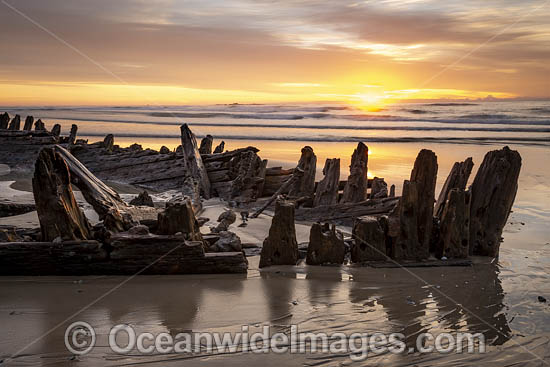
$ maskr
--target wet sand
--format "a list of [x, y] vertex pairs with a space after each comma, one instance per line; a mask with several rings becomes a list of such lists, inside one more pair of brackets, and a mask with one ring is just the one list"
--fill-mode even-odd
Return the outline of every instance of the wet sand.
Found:
[[[550, 305], [537, 300], [538, 295], [550, 299], [550, 230], [547, 225], [550, 214], [550, 172], [542, 167], [550, 155], [547, 148], [528, 146], [513, 147], [522, 153], [523, 163], [517, 198], [505, 232], [499, 260], [495, 263], [453, 268], [376, 269], [353, 267], [274, 267], [258, 271], [258, 256], [251, 257], [248, 275], [158, 276], [114, 277], [0, 277], [0, 322], [5, 333], [0, 340], [0, 360], [18, 354], [5, 365], [72, 365], [87, 366], [110, 365], [238, 365], [319, 365], [336, 366], [353, 364], [348, 354], [260, 354], [242, 353], [185, 355], [119, 356], [109, 350], [107, 340], [108, 329], [117, 324], [129, 323], [138, 331], [179, 333], [185, 331], [239, 331], [242, 325], [250, 325], [251, 329], [271, 324], [277, 332], [287, 330], [293, 324], [299, 325], [300, 331], [327, 332], [399, 332], [405, 334], [407, 346], [414, 346], [416, 335], [425, 332], [484, 332], [488, 346], [485, 354], [446, 354], [372, 355], [357, 365], [420, 366], [507, 365], [540, 366], [550, 363]], [[397, 185], [409, 175], [418, 145], [373, 145], [369, 165], [376, 174]], [[74, 361], [64, 345], [65, 327], [77, 320], [87, 321], [97, 330], [98, 341], [91, 353]], [[496, 147], [471, 145], [456, 148], [452, 145], [427, 146], [439, 156], [438, 190], [454, 161], [473, 156], [477, 169], [485, 152]], [[263, 240], [270, 223], [269, 212], [238, 232], [244, 243], [257, 243]], [[268, 147], [262, 157], [276, 159], [288, 167], [297, 160], [299, 150], [283, 143], [279, 151]], [[348, 145], [334, 145], [318, 151], [318, 163], [330, 155], [348, 157]], [[0, 198], [29, 197], [15, 188], [24, 190], [25, 184], [1, 185]], [[204, 215], [214, 222], [223, 206], [208, 201]], [[307, 226], [297, 225], [299, 241], [307, 240]], [[240, 219], [230, 228], [236, 230]], [[1, 225], [9, 218], [0, 218]]]

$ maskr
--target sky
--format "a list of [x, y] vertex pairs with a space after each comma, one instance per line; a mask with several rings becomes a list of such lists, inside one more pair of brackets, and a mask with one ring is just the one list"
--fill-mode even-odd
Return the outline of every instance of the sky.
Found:
[[389, 101], [425, 99], [542, 98], [550, 95], [550, 0], [517, 1], [505, 0], [380, 0], [376, 1], [310, 0], [0, 0], [0, 105], [113, 105], [294, 102], [339, 101], [368, 105]]

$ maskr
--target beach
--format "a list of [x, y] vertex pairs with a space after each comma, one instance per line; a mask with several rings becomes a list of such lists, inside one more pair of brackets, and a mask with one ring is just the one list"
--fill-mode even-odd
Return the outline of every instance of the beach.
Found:
[[[401, 268], [370, 268], [351, 266], [276, 266], [258, 269], [259, 255], [249, 256], [248, 274], [229, 275], [38, 277], [1, 277], [0, 320], [8, 336], [0, 341], [0, 359], [17, 354], [8, 365], [73, 365], [75, 359], [65, 348], [64, 331], [72, 321], [84, 320], [95, 328], [99, 340], [91, 353], [78, 358], [78, 365], [190, 364], [237, 365], [244, 363], [272, 365], [347, 365], [352, 363], [348, 354], [253, 354], [244, 352], [153, 355], [118, 355], [109, 350], [107, 340], [110, 327], [126, 322], [139, 330], [157, 333], [185, 331], [236, 332], [245, 324], [257, 329], [269, 324], [276, 330], [287, 330], [292, 324], [310, 332], [399, 332], [405, 334], [407, 347], [412, 346], [420, 333], [464, 332], [484, 333], [487, 344], [487, 354], [390, 354], [370, 355], [361, 365], [495, 365], [543, 365], [550, 361], [550, 306], [537, 297], [550, 298], [550, 184], [550, 173], [544, 165], [550, 158], [547, 128], [550, 120], [543, 110], [549, 103], [519, 103], [506, 105], [401, 106], [377, 114], [333, 109], [328, 112], [321, 106], [209, 106], [187, 110], [180, 108], [169, 112], [146, 109], [146, 120], [141, 110], [124, 108], [104, 110], [74, 109], [70, 111], [38, 109], [32, 112], [49, 123], [61, 123], [64, 132], [76, 121], [79, 125], [79, 138], [100, 141], [108, 133], [114, 133], [116, 143], [124, 147], [137, 142], [145, 148], [159, 149], [162, 145], [174, 150], [180, 142], [176, 121], [188, 120], [199, 137], [212, 133], [216, 143], [223, 139], [227, 150], [254, 145], [269, 166], [296, 167], [302, 146], [310, 145], [317, 156], [317, 179], [322, 178], [322, 167], [327, 158], [341, 157], [341, 179], [347, 178], [351, 155], [360, 140], [369, 146], [368, 164], [369, 178], [382, 177], [400, 193], [420, 149], [431, 149], [438, 157], [437, 194], [454, 163], [472, 156], [474, 163], [470, 184], [486, 152], [507, 145], [521, 153], [522, 164], [517, 195], [504, 232], [499, 257], [492, 263], [479, 262], [469, 267]], [[0, 199], [25, 203], [32, 201], [31, 174], [0, 165]], [[244, 228], [232, 227], [244, 243], [260, 246], [269, 229], [273, 213], [268, 210]], [[0, 224], [36, 228], [38, 221], [35, 212], [0, 219]], [[205, 202], [203, 215], [214, 220], [228, 203], [212, 199]], [[298, 223], [296, 227], [298, 243], [308, 241], [309, 223]], [[131, 200], [140, 190], [118, 185], [117, 189], [125, 201]], [[347, 124], [351, 118], [366, 129], [350, 128]], [[164, 193], [152, 193], [155, 203], [162, 203]], [[482, 118], [496, 110], [505, 110], [501, 114]], [[158, 121], [152, 134], [150, 120]], [[445, 128], [453, 128], [453, 140]], [[198, 113], [209, 113], [208, 117], [196, 117]], [[333, 114], [320, 118], [310, 114]]]

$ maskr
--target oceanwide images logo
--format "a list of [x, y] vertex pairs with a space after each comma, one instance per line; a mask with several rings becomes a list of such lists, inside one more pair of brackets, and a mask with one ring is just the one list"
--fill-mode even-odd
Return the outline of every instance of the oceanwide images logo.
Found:
[[[174, 335], [164, 332], [156, 334], [149, 332], [137, 333], [131, 325], [120, 324], [111, 328], [108, 335], [108, 345], [112, 352], [119, 354], [139, 353], [144, 355], [176, 353], [199, 354], [233, 353], [238, 352], [242, 353], [311, 354], [348, 354], [352, 360], [359, 361], [367, 359], [369, 355], [376, 355], [386, 353], [400, 354], [415, 353], [485, 353], [485, 339], [483, 334], [459, 333], [442, 333], [435, 335], [428, 333], [419, 334], [414, 347], [407, 348], [404, 335], [400, 333], [350, 333], [299, 332], [297, 325], [291, 325], [288, 332], [272, 332], [270, 325], [261, 327], [261, 331], [251, 332], [248, 325], [242, 326], [240, 332], [230, 333], [202, 332], [187, 332]], [[88, 323], [80, 321], [71, 324], [65, 331], [65, 345], [70, 352], [76, 355], [83, 355], [91, 352], [97, 343], [96, 330]]]

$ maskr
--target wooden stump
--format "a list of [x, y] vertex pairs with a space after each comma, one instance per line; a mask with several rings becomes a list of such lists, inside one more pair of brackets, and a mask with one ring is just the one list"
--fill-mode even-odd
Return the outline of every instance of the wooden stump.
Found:
[[298, 247], [296, 239], [294, 216], [294, 203], [285, 201], [276, 201], [275, 212], [269, 232], [268, 237], [264, 240], [260, 259], [259, 268], [274, 265], [295, 265], [298, 260]]
[[467, 258], [469, 254], [469, 228], [470, 206], [470, 193], [462, 189], [454, 188], [449, 191], [448, 198], [446, 202], [439, 226], [439, 240], [435, 250], [435, 254], [438, 259], [445, 255], [448, 258]]
[[368, 147], [360, 141], [352, 156], [350, 168], [350, 174], [344, 188], [341, 203], [354, 203], [366, 200], [367, 188], [367, 175], [368, 153]]
[[147, 191], [143, 191], [136, 197], [130, 201], [130, 205], [141, 206], [145, 206], [154, 207], [154, 203], [153, 200]]
[[425, 249], [423, 244], [419, 242], [418, 235], [418, 202], [419, 194], [418, 185], [416, 182], [405, 180], [403, 186], [403, 192], [396, 210], [389, 216], [390, 226], [389, 235], [393, 237], [391, 252], [393, 258], [398, 260], [405, 259], [415, 259], [419, 260], [425, 258], [427, 250]]
[[466, 186], [474, 164], [471, 157], [468, 157], [465, 161], [461, 162], [455, 162], [444, 184], [437, 201], [435, 207], [434, 212], [434, 216], [440, 218], [442, 216], [447, 199], [451, 190], [456, 188], [461, 190], [465, 190]]
[[518, 180], [522, 162], [520, 154], [506, 146], [502, 149], [488, 152], [485, 156], [471, 187], [470, 230], [470, 254], [485, 256], [498, 256], [501, 239], [502, 231], [506, 223], [518, 189]]
[[299, 179], [294, 181], [289, 190], [288, 195], [292, 198], [313, 197], [315, 190], [315, 179], [317, 158], [310, 146], [305, 146], [301, 151], [301, 157], [298, 163], [297, 168], [304, 172]]
[[418, 223], [418, 235], [419, 247], [416, 249], [419, 251], [417, 255], [419, 259], [424, 259], [429, 257], [430, 241], [433, 223], [433, 213], [435, 198], [435, 190], [438, 166], [437, 161], [437, 157], [434, 152], [430, 150], [422, 149], [419, 153], [415, 161], [414, 167], [411, 173], [411, 177], [410, 181], [415, 182], [418, 195], [416, 212]]
[[51, 132], [52, 135], [56, 137], [59, 137], [61, 133], [61, 125], [59, 124], [55, 124], [52, 129]]
[[11, 121], [9, 125], [9, 130], [20, 130], [20, 117], [19, 115], [15, 115], [15, 116]]
[[210, 135], [206, 135], [201, 141], [199, 149], [200, 154], [212, 154], [213, 137]]
[[46, 131], [46, 129], [45, 125], [40, 118], [35, 123], [34, 127], [35, 131]]
[[316, 207], [322, 205], [333, 205], [338, 204], [340, 168], [340, 159], [334, 158], [336, 159], [327, 159], [323, 170], [324, 178], [318, 183], [314, 199], [313, 207]]
[[213, 152], [215, 154], [223, 153], [224, 151], [225, 146], [225, 142], [223, 141], [222, 140], [218, 146], [217, 145]]
[[58, 237], [64, 240], [83, 240], [90, 239], [90, 225], [84, 214], [77, 204], [70, 185], [71, 181], [69, 170], [62, 156], [52, 148], [44, 148], [40, 153], [35, 165], [34, 176], [32, 180], [33, 192], [40, 224], [43, 241], [52, 241]]
[[111, 152], [113, 151], [114, 143], [114, 136], [113, 134], [110, 134], [106, 135], [103, 141], [103, 147], [107, 152]]
[[10, 118], [9, 119], [9, 114], [6, 112], [0, 116], [0, 129], [8, 129]]
[[181, 138], [183, 150], [183, 156], [185, 169], [193, 179], [199, 186], [202, 195], [205, 199], [209, 199], [211, 194], [211, 188], [209, 178], [199, 151], [197, 147], [196, 138], [186, 123], [180, 126], [181, 134]]
[[226, 183], [229, 196], [223, 195], [223, 191], [218, 189], [219, 196], [245, 203], [253, 201], [260, 197], [263, 189], [263, 184], [265, 177], [265, 172], [267, 161], [263, 161], [254, 151], [245, 151], [234, 157], [229, 162], [227, 175], [232, 180]]
[[386, 242], [385, 233], [377, 218], [372, 216], [363, 216], [356, 219], [353, 229], [353, 239], [354, 241], [351, 250], [351, 260], [355, 263], [359, 263], [369, 261], [383, 261], [387, 260], [386, 253]]
[[165, 211], [158, 214], [157, 234], [171, 235], [182, 232], [187, 240], [203, 242], [202, 236], [200, 232], [200, 227], [195, 217], [190, 199], [183, 200], [185, 201], [173, 203], [168, 202]]
[[73, 144], [75, 143], [78, 129], [78, 127], [76, 124], [72, 124], [69, 137], [68, 138], [68, 144], [72, 145]]
[[342, 264], [345, 256], [345, 245], [342, 233], [336, 230], [335, 224], [331, 226], [327, 223], [323, 225], [319, 223], [314, 223], [311, 228], [310, 233], [309, 243], [307, 251], [306, 262], [309, 265], [336, 264]]
[[388, 188], [387, 184], [383, 178], [374, 177], [373, 181], [372, 182], [371, 190], [370, 199], [379, 199], [388, 197]]
[[24, 126], [23, 130], [26, 131], [31, 131], [33, 126], [34, 120], [33, 116], [27, 116], [25, 120]]

